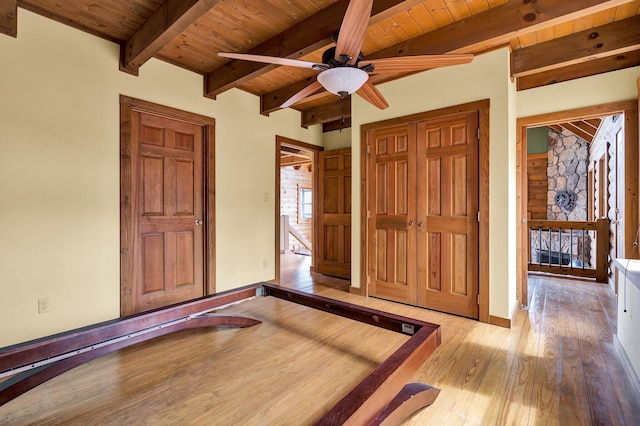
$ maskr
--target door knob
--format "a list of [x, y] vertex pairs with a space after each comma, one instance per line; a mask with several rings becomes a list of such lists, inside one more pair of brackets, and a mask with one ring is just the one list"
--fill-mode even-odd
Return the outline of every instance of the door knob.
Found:
[[203, 223], [203, 221], [199, 219], [196, 219], [195, 221], [195, 225], [198, 226], [202, 225]]
[[418, 223], [419, 228], [420, 227], [423, 227], [424, 225], [424, 221], [423, 223], [422, 221]]
[[414, 223], [413, 219], [412, 221], [411, 219], [408, 224], [410, 226], [412, 226]]

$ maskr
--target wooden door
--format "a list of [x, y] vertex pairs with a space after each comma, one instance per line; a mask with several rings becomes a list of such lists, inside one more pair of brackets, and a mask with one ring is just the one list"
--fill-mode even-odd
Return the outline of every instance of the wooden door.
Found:
[[416, 282], [416, 235], [415, 231], [416, 199], [415, 185], [416, 181], [416, 155], [415, 124], [407, 124], [389, 128], [376, 130], [370, 133], [367, 141], [368, 187], [367, 225], [368, 281], [369, 295], [406, 303], [415, 304], [417, 299]]
[[318, 253], [317, 273], [349, 279], [351, 274], [351, 148], [319, 152], [318, 169], [318, 214], [318, 242], [314, 250]]
[[141, 112], [133, 111], [131, 118], [132, 150], [136, 151], [134, 157], [134, 180], [137, 196], [132, 200], [134, 219], [138, 227], [134, 234], [134, 271], [133, 294], [135, 301], [135, 311], [140, 312], [204, 296], [204, 277], [203, 158], [203, 128], [199, 125]]
[[478, 112], [472, 112], [436, 120], [420, 122], [417, 126], [417, 269], [418, 306], [478, 319], [478, 230], [479, 195], [478, 190]]

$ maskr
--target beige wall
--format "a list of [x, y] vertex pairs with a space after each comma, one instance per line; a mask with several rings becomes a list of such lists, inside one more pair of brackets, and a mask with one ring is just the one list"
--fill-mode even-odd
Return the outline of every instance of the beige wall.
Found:
[[635, 67], [555, 84], [538, 88], [521, 91], [517, 93], [517, 117], [519, 118], [560, 111], [620, 101], [625, 101], [638, 98], [637, 80], [640, 76], [640, 67]]
[[[352, 117], [353, 165], [360, 165], [360, 126], [364, 124], [490, 98], [490, 242], [490, 315], [507, 318], [515, 301], [515, 262], [504, 262], [515, 254], [515, 91], [509, 77], [509, 50], [503, 49], [476, 57], [470, 64], [433, 70], [377, 86], [391, 105], [386, 110], [377, 110], [355, 95], [352, 107]], [[359, 245], [353, 243], [352, 264], [352, 285], [361, 286], [359, 268], [361, 257]], [[360, 190], [359, 185], [361, 174], [358, 166], [353, 171], [353, 211], [360, 211]], [[353, 241], [360, 241], [360, 217], [356, 214], [353, 219], [352, 234]]]
[[328, 132], [323, 134], [323, 145], [326, 150], [331, 150], [344, 148], [351, 147], [351, 129], [345, 129], [341, 131], [336, 131]]
[[[292, 110], [279, 111], [266, 118], [259, 114], [259, 98], [237, 90], [224, 93], [215, 101], [202, 96], [203, 77], [156, 60], [151, 60], [141, 68], [139, 78], [118, 71], [119, 49], [116, 45], [19, 9], [18, 39], [0, 35], [0, 250], [0, 347], [72, 328], [114, 318], [119, 315], [119, 94], [125, 95], [212, 117], [216, 119], [217, 287], [219, 291], [274, 278], [275, 215], [275, 134], [319, 145], [321, 141], [321, 130], [318, 125], [309, 130], [301, 129], [299, 113]], [[51, 313], [37, 314], [37, 299], [50, 297]]]

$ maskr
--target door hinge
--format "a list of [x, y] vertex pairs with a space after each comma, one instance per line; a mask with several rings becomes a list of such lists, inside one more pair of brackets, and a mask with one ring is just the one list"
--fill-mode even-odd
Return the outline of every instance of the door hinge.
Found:
[[479, 224], [480, 221], [480, 213], [478, 210], [477, 215], [477, 220]]
[[480, 303], [480, 296], [478, 293], [477, 300], [477, 305], [481, 304]]
[[477, 128], [477, 138], [479, 141], [480, 137], [480, 130], [481, 129]]
[[367, 144], [366, 149], [366, 153], [369, 154], [370, 154], [370, 144]]
[[369, 219], [371, 217], [370, 214], [370, 210], [367, 210], [367, 218]]

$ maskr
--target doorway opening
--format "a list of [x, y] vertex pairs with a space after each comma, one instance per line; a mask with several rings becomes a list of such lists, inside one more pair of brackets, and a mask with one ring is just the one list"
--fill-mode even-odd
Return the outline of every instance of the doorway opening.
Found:
[[317, 239], [315, 210], [317, 195], [317, 174], [316, 170], [317, 155], [323, 148], [280, 136], [276, 136], [276, 210], [277, 214], [276, 227], [276, 266], [275, 281], [280, 282], [283, 273], [294, 275], [299, 278], [308, 277], [315, 268], [317, 257], [314, 248], [314, 243]]
[[280, 240], [281, 268], [286, 269], [296, 269], [298, 274], [311, 271], [314, 242], [314, 206], [313, 199], [316, 188], [314, 188], [314, 151], [283, 145], [280, 151]]
[[[597, 281], [607, 282], [616, 290], [612, 261], [617, 257], [623, 257], [631, 242], [632, 224], [637, 222], [637, 195], [629, 190], [638, 179], [637, 158], [637, 124], [634, 124], [637, 113], [635, 102], [623, 102], [518, 119], [519, 216], [518, 249], [520, 256], [518, 263], [518, 294], [522, 305], [528, 305], [529, 295], [527, 284], [528, 272], [535, 271], [559, 273], [566, 275], [587, 276], [584, 268], [596, 270], [594, 274]], [[595, 229], [586, 231], [590, 225]]]

